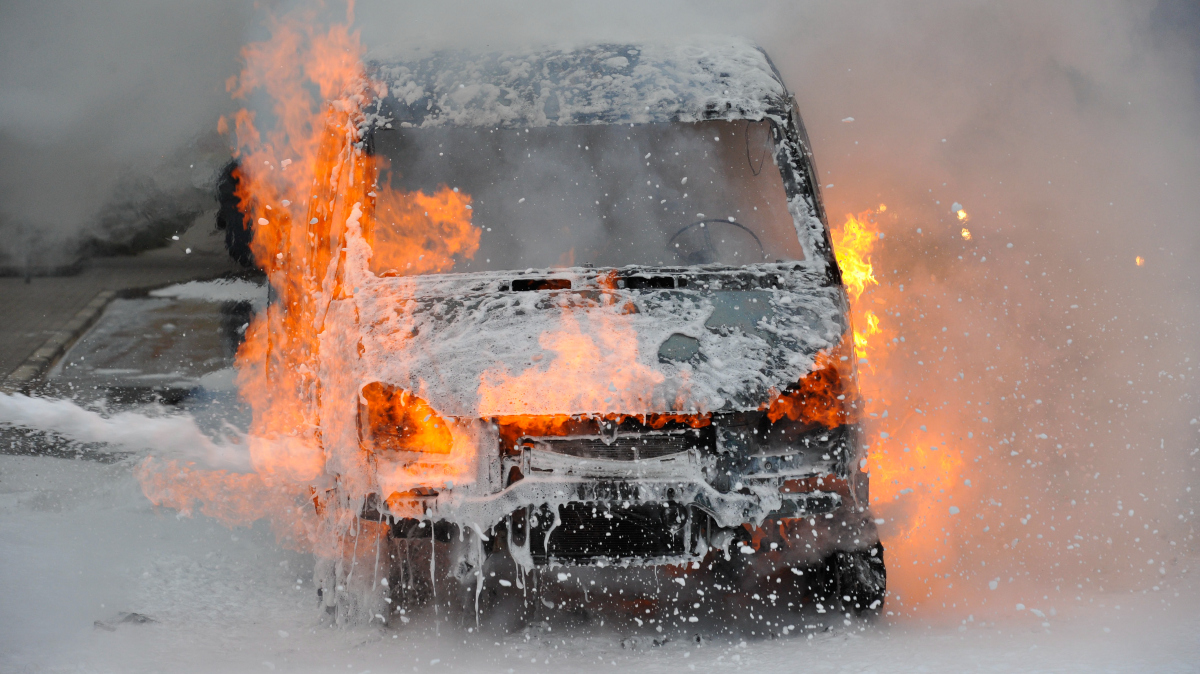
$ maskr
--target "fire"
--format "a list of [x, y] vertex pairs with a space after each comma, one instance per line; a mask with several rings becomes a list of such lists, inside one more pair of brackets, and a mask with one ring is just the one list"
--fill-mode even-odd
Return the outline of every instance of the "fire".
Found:
[[[857, 308], [857, 301], [867, 288], [879, 284], [874, 275], [869, 253], [882, 233], [872, 230], [869, 224], [876, 214], [886, 211], [886, 205], [881, 204], [878, 211], [864, 211], [856, 216], [848, 214], [842, 227], [833, 233], [834, 249], [844, 282], [849, 293], [852, 307]], [[854, 324], [861, 327], [854, 330], [856, 358], [870, 362], [867, 346], [870, 339], [880, 331], [878, 318], [872, 310], [864, 310], [852, 317]]]
[[961, 231], [961, 237], [965, 240], [969, 241], [972, 237], [971, 233], [969, 229], [964, 227]]
[[813, 372], [801, 379], [796, 389], [773, 398], [768, 407], [768, 418], [774, 423], [786, 416], [789, 420], [817, 423], [832, 429], [852, 421], [843, 402], [850, 391], [848, 384], [853, 380], [851, 361], [844, 347], [830, 353], [822, 352], [816, 359]]
[[844, 283], [851, 296], [851, 301], [856, 301], [868, 286], [877, 284], [869, 256], [872, 247], [879, 236], [878, 232], [872, 231], [866, 221], [875, 214], [871, 211], [866, 211], [856, 216], [847, 214], [846, 221], [840, 229], [834, 232], [833, 239], [834, 248]]
[[966, 222], [969, 218], [969, 217], [966, 211], [960, 208], [956, 212], [956, 216], [960, 222]]
[[[870, 260], [875, 243], [883, 238], [877, 216], [885, 210], [881, 209], [846, 216], [844, 224], [832, 232], [835, 252], [850, 297], [855, 353], [860, 363], [860, 391], [863, 396], [864, 443], [870, 448], [871, 503], [876, 515], [888, 523], [881, 531], [888, 554], [889, 584], [911, 604], [930, 593], [925, 575], [931, 565], [936, 571], [951, 566], [955, 559], [942, 544], [951, 514], [943, 493], [952, 491], [964, 463], [961, 455], [943, 442], [936, 442], [926, 412], [906, 403], [911, 383], [888, 367], [900, 335], [883, 325], [875, 311], [866, 308], [868, 296], [872, 304], [890, 307], [901, 300], [890, 287], [880, 287]], [[913, 567], [920, 561], [920, 572]], [[964, 228], [964, 239], [970, 235]]]
[[443, 419], [424, 401], [403, 390], [376, 382], [363, 386], [359, 421], [360, 437], [367, 437], [371, 451], [418, 452], [437, 454], [451, 454], [453, 440], [448, 423]]
[[[304, 12], [274, 21], [271, 39], [243, 48], [244, 70], [226, 84], [235, 100], [264, 92], [272, 102], [273, 127], [260, 131], [256, 113], [245, 108], [233, 116], [241, 205], [254, 224], [253, 253], [267, 274], [276, 300], [253, 320], [237, 358], [239, 392], [253, 410], [248, 442], [254, 474], [234, 475], [148, 459], [138, 472], [145, 494], [155, 503], [189, 512], [197, 508], [230, 524], [245, 524], [265, 516], [300, 545], [326, 557], [341, 555], [340, 545], [369, 491], [396, 496], [456, 478], [470, 462], [474, 440], [439, 416], [415, 393], [375, 383], [364, 386], [373, 354], [340, 342], [353, 331], [355, 289], [382, 276], [444, 271], [478, 250], [481, 230], [471, 224], [471, 197], [445, 185], [433, 194], [403, 192], [378, 181], [388, 167], [359, 147], [363, 106], [387, 90], [366, 77], [359, 34], [348, 29], [351, 19], [322, 31], [315, 16]], [[359, 416], [332, 413], [329, 407], [347, 396], [359, 398]], [[218, 126], [227, 131], [231, 123], [222, 117]], [[378, 462], [378, 475], [368, 468]]]
[[430, 196], [421, 192], [409, 193], [388, 189], [376, 195], [374, 213], [376, 224], [370, 232], [369, 243], [372, 249], [370, 268], [381, 276], [403, 275], [446, 271], [453, 267], [456, 256], [471, 257], [479, 249], [481, 230], [469, 226], [471, 215], [470, 195], [444, 187], [435, 194]]
[[882, 235], [870, 225], [877, 214], [886, 210], [886, 205], [881, 204], [880, 209], [847, 216], [844, 225], [833, 233], [834, 250], [854, 312], [852, 323], [857, 327], [852, 330], [854, 354], [852, 359], [845, 346], [849, 340], [843, 340], [842, 347], [818, 355], [812, 372], [804, 377], [791, 389], [781, 395], [774, 395], [767, 408], [769, 421], [775, 422], [784, 417], [823, 425], [830, 428], [854, 422], [844, 401], [850, 393], [849, 383], [854, 380], [854, 359], [869, 364], [872, 339], [881, 332], [878, 316], [872, 310], [863, 310], [857, 302], [867, 288], [877, 284], [870, 258], [872, 248]]
[[1139, 267], [1144, 266], [1145, 262], [1144, 258], [1140, 255], [1135, 257], [1135, 264]]
[[[270, 517], [281, 535], [325, 558], [339, 556], [369, 492], [382, 494], [391, 508], [419, 516], [420, 497], [459, 477], [471, 461], [475, 442], [466, 429], [438, 415], [421, 396], [420, 381], [410, 391], [365, 379], [371, 358], [383, 357], [363, 344], [341, 344], [354, 322], [356, 289], [385, 276], [444, 271], [478, 251], [481, 231], [471, 223], [471, 197], [445, 185], [433, 194], [403, 192], [377, 180], [387, 167], [359, 147], [362, 106], [387, 90], [365, 78], [359, 35], [342, 24], [321, 32], [310, 15], [275, 21], [272, 39], [244, 48], [245, 69], [227, 84], [235, 100], [263, 91], [273, 102], [274, 126], [260, 131], [256, 114], [244, 109], [218, 126], [236, 134], [241, 204], [255, 224], [253, 250], [272, 287], [275, 301], [255, 318], [238, 353], [238, 387], [254, 412], [248, 442], [254, 473], [239, 475], [148, 459], [137, 472], [149, 500], [188, 512], [198, 509], [233, 525]], [[664, 375], [640, 363], [636, 333], [609, 283], [599, 311], [575, 312], [563, 307], [559, 327], [538, 337], [546, 358], [515, 372], [501, 366], [481, 374], [478, 413], [497, 418], [503, 433], [556, 434], [581, 418], [619, 420], [632, 411], [659, 408], [662, 413], [639, 418], [643, 423], [705, 425], [710, 418], [675, 401], [650, 400]], [[831, 427], [846, 422], [842, 387], [855, 376], [855, 361], [870, 365], [861, 387], [869, 417], [906, 384], [886, 380], [889, 351], [880, 317], [864, 307], [863, 295], [878, 285], [871, 262], [872, 247], [883, 237], [873, 221], [888, 208], [852, 215], [833, 234], [834, 247], [852, 305], [853, 355], [844, 348], [819, 356], [811, 375], [771, 401], [767, 415], [819, 422]], [[884, 512], [906, 484], [951, 484], [962, 462], [942, 444], [918, 440], [919, 410], [898, 410], [889, 435], [870, 435], [873, 502]], [[893, 569], [906, 569], [906, 561], [929, 558], [943, 513], [927, 498], [885, 533]], [[324, 414], [338, 397], [358, 402], [358, 415]], [[404, 349], [406, 336], [390, 335], [387, 348]]]
[[639, 362], [637, 336], [623, 305], [617, 302], [611, 288], [601, 292], [602, 306], [592, 311], [577, 312], [564, 305], [559, 317], [560, 327], [542, 333], [537, 341], [549, 358], [514, 374], [502, 366], [483, 372], [479, 388], [479, 412], [485, 416], [572, 414], [597, 414], [614, 410], [631, 411], [649, 409], [655, 388], [666, 379], [662, 373]]

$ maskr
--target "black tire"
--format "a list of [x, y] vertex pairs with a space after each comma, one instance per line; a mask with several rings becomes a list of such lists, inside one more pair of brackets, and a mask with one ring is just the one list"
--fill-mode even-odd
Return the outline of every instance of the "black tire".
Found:
[[886, 571], [882, 542], [864, 550], [832, 553], [827, 562], [827, 571], [837, 598], [841, 603], [844, 610], [851, 610], [856, 614], [872, 613], [877, 614], [881, 611], [886, 597]]

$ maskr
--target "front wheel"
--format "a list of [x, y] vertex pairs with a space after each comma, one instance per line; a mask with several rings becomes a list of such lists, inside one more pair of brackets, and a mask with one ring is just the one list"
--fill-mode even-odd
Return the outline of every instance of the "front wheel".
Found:
[[852, 610], [857, 614], [880, 613], [886, 597], [886, 570], [884, 562], [884, 550], [881, 542], [865, 550], [832, 553], [826, 562], [828, 574], [833, 583], [836, 594], [845, 609]]

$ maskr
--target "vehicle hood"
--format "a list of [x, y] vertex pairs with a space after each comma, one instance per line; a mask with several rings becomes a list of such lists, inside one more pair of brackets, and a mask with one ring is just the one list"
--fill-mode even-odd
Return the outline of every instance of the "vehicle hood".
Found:
[[738, 268], [713, 267], [592, 269], [588, 268], [379, 278], [369, 274], [356, 279], [346, 298], [331, 303], [330, 313], [352, 320], [356, 334], [324, 343], [357, 352], [361, 385], [377, 381], [404, 388], [426, 400], [439, 414], [460, 418], [482, 418], [521, 414], [549, 415], [692, 413], [757, 409], [767, 402], [772, 390], [781, 391], [812, 370], [817, 353], [834, 347], [848, 330], [843, 288], [802, 263], [790, 262]]

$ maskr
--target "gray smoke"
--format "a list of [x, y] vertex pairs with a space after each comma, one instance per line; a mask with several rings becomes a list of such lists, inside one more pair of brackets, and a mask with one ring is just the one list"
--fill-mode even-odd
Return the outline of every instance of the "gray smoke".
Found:
[[[907, 485], [957, 507], [945, 552], [959, 561], [949, 579], [925, 579], [932, 591], [954, 584], [956, 598], [987, 597], [991, 581], [1071, 592], [1079, 588], [1149, 587], [1182, 572], [1197, 549], [1196, 531], [1200, 349], [1196, 261], [1200, 252], [1195, 189], [1200, 173], [1200, 101], [1196, 30], [1200, 12], [1180, 3], [915, 3], [881, 9], [851, 3], [774, 24], [784, 28], [762, 37], [795, 89], [814, 141], [831, 221], [883, 202], [890, 210], [881, 220], [890, 235], [876, 259], [883, 296], [895, 300], [880, 318], [907, 341], [891, 347], [891, 391], [931, 417], [926, 441], [945, 443], [965, 461], [958, 485]], [[888, 521], [884, 535], [909, 523], [902, 499], [877, 506]], [[962, 240], [955, 202], [970, 214], [971, 241]]]
[[250, 14], [249, 2], [165, 3], [122, 0], [92, 5], [59, 2], [7, 3], [0, 7], [0, 235], [0, 264], [59, 264], [82, 250], [119, 251], [146, 245], [187, 226], [198, 212], [211, 208], [211, 184], [229, 150], [216, 135], [217, 116], [231, 107], [223, 82], [234, 71]]

